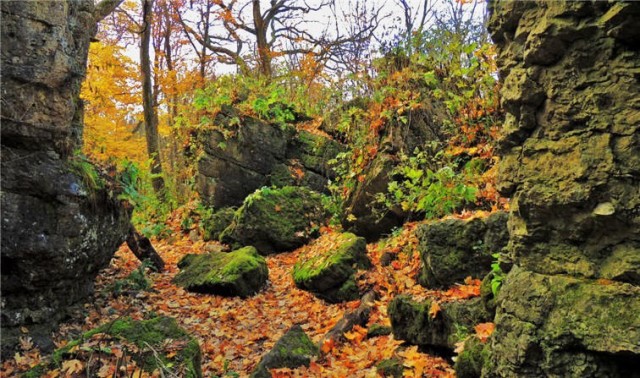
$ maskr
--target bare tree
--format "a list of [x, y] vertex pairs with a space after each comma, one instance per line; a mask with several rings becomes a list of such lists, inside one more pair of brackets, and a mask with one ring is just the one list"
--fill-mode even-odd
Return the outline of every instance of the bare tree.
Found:
[[[219, 62], [236, 65], [242, 73], [249, 73], [253, 65], [262, 76], [269, 77], [273, 76], [273, 60], [278, 57], [308, 54], [314, 55], [318, 60], [326, 61], [337, 51], [339, 46], [349, 43], [363, 42], [370, 39], [379, 22], [379, 12], [371, 13], [369, 22], [363, 23], [364, 27], [352, 33], [347, 33], [339, 28], [330, 31], [328, 23], [321, 23], [319, 19], [322, 11], [334, 6], [334, 0], [319, 0], [312, 4], [308, 1], [282, 0], [272, 0], [264, 7], [260, 0], [213, 0], [214, 9], [210, 9], [215, 16], [209, 19], [211, 25], [207, 26], [200, 23], [195, 24], [182, 17], [181, 22], [187, 34], [217, 57]], [[312, 33], [313, 26], [317, 29], [318, 24], [323, 27], [320, 33]], [[246, 54], [245, 47], [250, 47], [250, 54]]]

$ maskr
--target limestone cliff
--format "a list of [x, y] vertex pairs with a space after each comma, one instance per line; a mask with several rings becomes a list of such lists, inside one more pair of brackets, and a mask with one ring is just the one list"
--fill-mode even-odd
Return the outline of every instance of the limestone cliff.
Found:
[[91, 164], [74, 156], [74, 151], [80, 148], [82, 136], [82, 103], [79, 97], [80, 86], [85, 74], [89, 43], [96, 30], [93, 0], [70, 0], [66, 1], [2, 1], [1, 61], [2, 65], [1, 114], [2, 172], [1, 181], [2, 231], [1, 267], [2, 271], [2, 346], [5, 353], [17, 339], [19, 327], [26, 327], [36, 343], [47, 348], [47, 338], [56, 322], [63, 318], [70, 306], [86, 298], [90, 294], [97, 271], [105, 266], [126, 235], [129, 224], [129, 214], [114, 197], [107, 184]]
[[501, 145], [500, 188], [502, 194], [513, 198], [509, 224], [510, 239], [507, 257], [516, 265], [506, 278], [499, 297], [491, 363], [483, 372], [488, 376], [629, 376], [637, 373], [640, 356], [640, 171], [640, 12], [640, 2], [604, 2], [492, 1], [490, 31], [498, 49], [503, 105], [508, 113]]

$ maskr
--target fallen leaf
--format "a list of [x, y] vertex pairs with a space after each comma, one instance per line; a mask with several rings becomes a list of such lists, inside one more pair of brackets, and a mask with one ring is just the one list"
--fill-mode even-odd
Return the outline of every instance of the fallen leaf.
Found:
[[485, 343], [494, 331], [495, 327], [495, 324], [491, 322], [486, 322], [488, 323], [483, 323], [477, 324], [474, 328], [476, 332], [476, 334], [482, 343]]
[[435, 319], [438, 314], [441, 310], [441, 308], [437, 301], [433, 300], [430, 307], [429, 311], [429, 315], [430, 315], [432, 319]]
[[62, 366], [62, 370], [66, 375], [70, 375], [74, 374], [79, 373], [84, 369], [84, 363], [81, 361], [77, 359], [73, 359], [71, 360], [63, 361]]

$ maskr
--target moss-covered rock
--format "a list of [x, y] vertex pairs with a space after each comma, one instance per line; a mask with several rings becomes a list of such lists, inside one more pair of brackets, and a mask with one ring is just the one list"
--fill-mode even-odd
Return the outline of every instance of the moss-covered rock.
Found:
[[379, 324], [373, 324], [368, 328], [367, 333], [367, 338], [372, 338], [374, 337], [390, 335], [392, 333], [392, 329], [391, 327]]
[[483, 278], [490, 270], [493, 259], [492, 254], [501, 252], [507, 244], [509, 236], [507, 226], [507, 213], [499, 212], [493, 214], [486, 218], [477, 218], [470, 220], [449, 219], [420, 226], [416, 232], [419, 239], [419, 249], [423, 265], [419, 281], [423, 285], [430, 288], [446, 288], [457, 282], [463, 282], [466, 277]]
[[595, 376], [626, 377], [637, 373], [639, 368], [637, 356], [640, 352], [640, 330], [638, 318], [640, 311], [640, 288], [630, 284], [611, 281], [601, 282], [561, 275], [536, 274], [515, 266], [507, 276], [499, 295], [500, 305], [495, 320], [496, 326], [492, 341], [492, 362], [498, 375], [508, 375], [515, 369], [519, 376], [546, 376], [561, 375], [590, 377]]
[[354, 275], [357, 269], [366, 269], [370, 268], [370, 262], [366, 254], [366, 240], [351, 233], [344, 233], [336, 236], [331, 244], [333, 248], [315, 256], [301, 256], [298, 263], [293, 267], [293, 278], [297, 287], [310, 291], [319, 297], [333, 303], [357, 299], [359, 294]]
[[391, 358], [380, 361], [376, 366], [376, 369], [379, 374], [385, 377], [399, 378], [403, 377], [404, 367], [403, 362], [396, 358]]
[[205, 241], [218, 240], [221, 234], [232, 222], [236, 211], [232, 208], [228, 207], [219, 210], [215, 212], [212, 216], [202, 221], [202, 225], [204, 233], [203, 237]]
[[[191, 337], [188, 333], [178, 326], [175, 319], [167, 317], [158, 317], [148, 320], [140, 321], [124, 318], [111, 322], [85, 333], [78, 339], [70, 342], [63, 348], [59, 349], [53, 354], [52, 363], [56, 365], [60, 364], [66, 356], [70, 354], [71, 350], [97, 334], [103, 334], [102, 342], [106, 345], [112, 340], [124, 341], [133, 344], [140, 350], [131, 356], [145, 372], [152, 372], [157, 369], [168, 371], [177, 376], [192, 378], [202, 377], [201, 366], [201, 352], [197, 341]], [[163, 346], [168, 340], [174, 341], [172, 345], [177, 346], [177, 351], [173, 349], [165, 352]], [[170, 351], [172, 356], [168, 357]]]
[[241, 207], [237, 210], [233, 223], [220, 235], [220, 240], [225, 243], [230, 244], [235, 248], [249, 245], [254, 246], [262, 255], [292, 250], [303, 245], [316, 235], [319, 228], [325, 221], [328, 215], [322, 204], [322, 198], [320, 194], [303, 187], [266, 188], [265, 187], [248, 196]]
[[486, 365], [488, 357], [488, 349], [487, 344], [482, 343], [477, 337], [471, 335], [464, 343], [464, 349], [455, 359], [454, 369], [455, 369], [457, 378], [477, 378], [481, 377], [483, 367]]
[[309, 366], [312, 358], [319, 355], [319, 349], [306, 334], [299, 325], [295, 325], [288, 330], [276, 343], [271, 351], [264, 356], [251, 374], [251, 378], [270, 378], [271, 376], [269, 369], [282, 368], [296, 368], [302, 366]]
[[179, 264], [183, 267], [182, 271], [174, 278], [174, 282], [190, 291], [228, 296], [235, 296], [246, 297], [254, 294], [262, 288], [268, 279], [268, 270], [265, 259], [259, 255], [256, 249], [250, 246], [227, 253], [217, 252], [208, 254], [185, 256]]
[[412, 344], [450, 348], [454, 348], [455, 344], [474, 332], [473, 328], [475, 324], [491, 321], [491, 316], [486, 310], [480, 298], [476, 298], [460, 301], [440, 303], [440, 310], [434, 318], [429, 314], [432, 302], [428, 300], [421, 303], [415, 302], [407, 296], [401, 295], [394, 298], [388, 306], [388, 312], [391, 322], [394, 337], [408, 342]]
[[387, 211], [378, 205], [379, 209], [374, 208], [377, 203], [375, 199], [377, 195], [387, 192], [389, 183], [391, 179], [390, 175], [396, 164], [397, 158], [389, 154], [379, 154], [369, 165], [364, 173], [364, 180], [356, 184], [355, 188], [349, 192], [343, 204], [343, 216], [341, 222], [344, 229], [366, 238], [367, 241], [373, 241], [378, 239], [384, 234], [390, 233], [393, 228], [402, 225], [408, 214], [400, 209], [394, 209]]

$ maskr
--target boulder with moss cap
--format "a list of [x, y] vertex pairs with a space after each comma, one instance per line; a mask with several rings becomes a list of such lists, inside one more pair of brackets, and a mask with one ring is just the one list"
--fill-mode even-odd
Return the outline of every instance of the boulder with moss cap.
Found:
[[294, 281], [297, 287], [310, 291], [319, 297], [333, 303], [357, 299], [360, 294], [355, 279], [355, 273], [357, 269], [366, 269], [370, 267], [370, 262], [366, 254], [366, 240], [351, 233], [338, 234], [332, 244], [332, 248], [316, 256], [301, 256], [300, 261], [294, 266], [293, 273]]
[[235, 296], [246, 297], [254, 294], [262, 288], [268, 279], [268, 270], [265, 259], [260, 256], [255, 248], [249, 246], [227, 253], [221, 252], [199, 255], [187, 255], [177, 264], [183, 269], [174, 279], [175, 283], [190, 291], [228, 296]]

